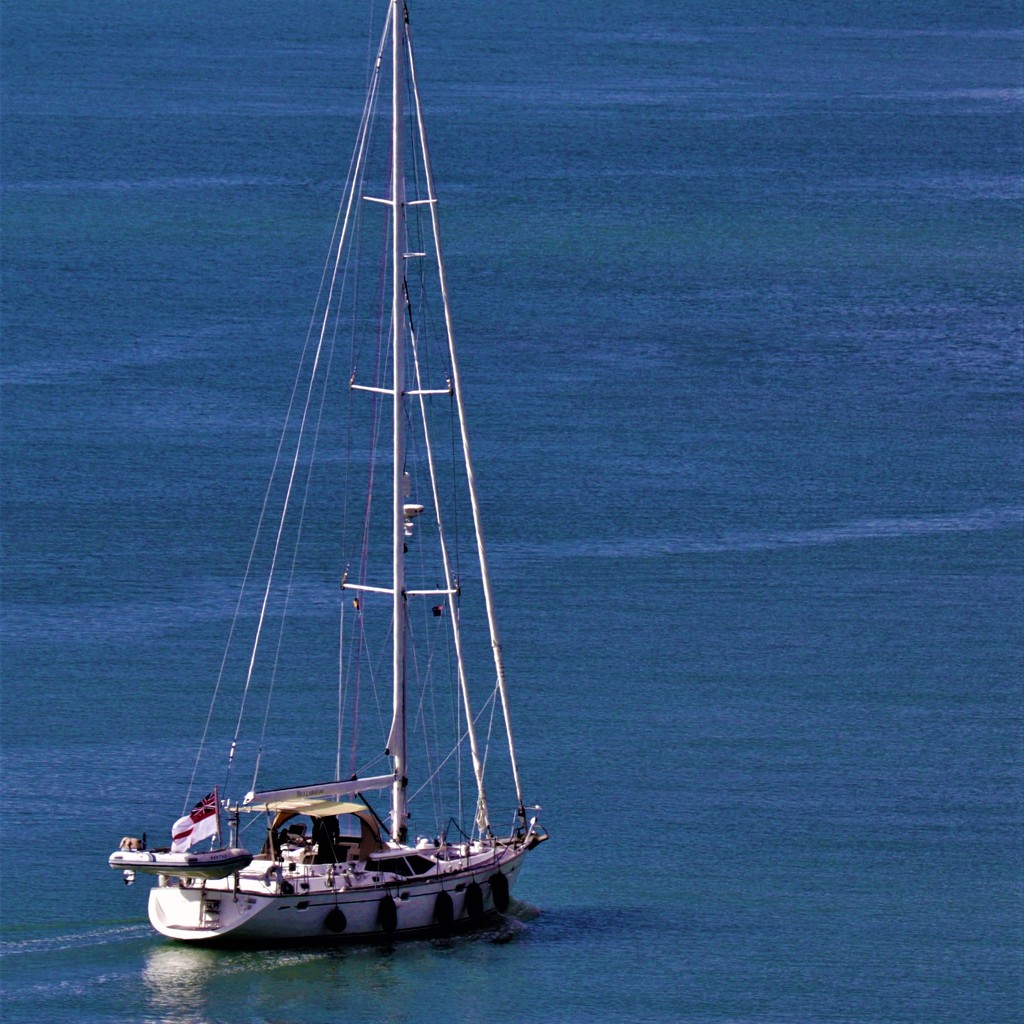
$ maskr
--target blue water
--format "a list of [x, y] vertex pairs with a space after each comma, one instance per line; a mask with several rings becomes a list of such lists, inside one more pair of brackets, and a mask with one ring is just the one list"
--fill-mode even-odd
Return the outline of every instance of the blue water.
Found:
[[553, 841], [531, 855], [515, 917], [500, 934], [385, 951], [219, 953], [168, 946], [145, 923], [144, 883], [126, 889], [104, 861], [133, 822], [171, 820], [180, 806], [316, 287], [361, 102], [364, 60], [384, 8], [347, 0], [231, 3], [14, 0], [2, 15], [2, 841], [0, 974], [4, 1021], [291, 1022], [452, 1020], [718, 1022], [733, 1024], [1009, 1024], [1024, 1018], [1022, 312], [1024, 277], [1024, 18], [1018, 3], [626, 3], [416, 4], [413, 24], [528, 799], [541, 803]]

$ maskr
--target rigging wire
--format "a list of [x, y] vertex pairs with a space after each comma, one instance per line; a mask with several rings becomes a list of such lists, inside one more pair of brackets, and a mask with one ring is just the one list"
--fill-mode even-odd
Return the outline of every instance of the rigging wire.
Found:
[[[413, 80], [413, 94], [417, 115], [428, 195], [438, 276], [443, 303], [454, 394], [456, 399], [460, 432], [482, 584], [497, 685], [500, 697], [507, 741], [510, 767], [520, 814], [526, 819], [517, 759], [515, 754], [512, 724], [499, 632], [495, 615], [494, 604], [474, 476], [471, 449], [463, 402], [459, 370], [455, 352], [454, 331], [451, 316], [446, 276], [444, 271], [438, 214], [419, 92], [416, 83], [411, 34], [407, 25], [408, 61]], [[481, 810], [485, 812], [485, 799], [481, 788]]]
[[259, 743], [256, 751], [252, 787], [254, 792], [262, 760], [267, 728], [271, 713], [273, 695], [279, 670], [289, 606], [293, 595], [302, 537], [319, 441], [334, 354], [334, 342], [332, 338], [327, 347], [327, 357], [320, 394], [320, 402], [314, 427], [302, 498], [292, 550], [292, 559], [279, 626], [277, 642], [267, 695]]
[[[272, 554], [270, 569], [261, 606], [244, 685], [236, 727], [229, 751], [225, 779], [226, 788], [237, 750], [246, 706], [275, 572], [277, 560], [299, 462], [308, 414], [334, 294], [339, 265], [346, 239], [356, 192], [354, 170], [360, 166], [364, 157], [369, 131], [370, 116], [379, 87], [381, 58], [388, 33], [386, 28], [380, 42], [372, 80], [364, 106], [356, 145], [349, 171], [350, 187], [343, 202], [344, 216], [340, 210], [335, 225], [333, 270], [329, 280], [318, 341], [315, 347], [303, 411], [298, 426], [292, 465], [282, 505], [282, 510]], [[293, 405], [290, 403], [282, 439], [291, 423]], [[280, 448], [273, 467], [271, 483], [276, 476], [281, 453]], [[326, 266], [315, 308], [318, 308], [327, 274]], [[312, 325], [303, 352], [305, 357], [313, 332]]]
[[[432, 775], [425, 779], [421, 784], [409, 797], [410, 802], [416, 798], [427, 786], [431, 784], [447, 763], [455, 756], [468, 739], [470, 730], [467, 726], [460, 735], [457, 742], [448, 754], [437, 766]], [[490, 694], [476, 713], [473, 721], [475, 725], [488, 709], [492, 709], [491, 714], [495, 714], [493, 710], [496, 705], [496, 698], [499, 694], [499, 690], [496, 684]]]

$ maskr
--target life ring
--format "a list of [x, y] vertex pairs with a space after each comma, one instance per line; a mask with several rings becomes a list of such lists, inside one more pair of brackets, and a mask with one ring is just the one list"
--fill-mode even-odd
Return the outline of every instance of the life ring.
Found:
[[496, 871], [490, 878], [489, 881], [493, 902], [496, 909], [500, 912], [504, 912], [509, 908], [510, 899], [509, 886], [507, 876], [500, 871]]
[[334, 906], [325, 917], [324, 924], [327, 929], [335, 934], [339, 934], [344, 931], [347, 926], [347, 920], [342, 910], [338, 906]]
[[454, 908], [452, 899], [449, 893], [443, 890], [437, 894], [434, 909], [434, 923], [443, 931], [447, 931], [452, 925], [454, 918]]
[[394, 899], [389, 896], [384, 896], [381, 900], [378, 907], [378, 922], [381, 928], [384, 932], [389, 934], [394, 932], [397, 927], [397, 908]]
[[468, 918], [474, 922], [478, 922], [484, 918], [484, 904], [483, 891], [478, 883], [473, 882], [466, 888], [465, 901], [465, 911]]

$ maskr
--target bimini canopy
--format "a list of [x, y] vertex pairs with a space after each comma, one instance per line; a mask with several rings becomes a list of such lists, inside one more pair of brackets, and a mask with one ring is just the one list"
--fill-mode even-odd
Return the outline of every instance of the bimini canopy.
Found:
[[309, 786], [247, 794], [242, 804], [229, 810], [244, 812], [253, 812], [305, 814], [320, 817], [342, 814], [355, 814], [368, 811], [367, 805], [360, 800], [353, 800], [352, 796], [366, 790], [377, 790], [389, 787], [395, 782], [395, 775], [387, 775], [354, 780], [345, 780]]

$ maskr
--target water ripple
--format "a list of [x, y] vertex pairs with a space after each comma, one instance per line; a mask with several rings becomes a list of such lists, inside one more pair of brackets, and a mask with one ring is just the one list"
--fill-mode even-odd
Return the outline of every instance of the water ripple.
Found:
[[615, 539], [585, 538], [541, 548], [542, 552], [554, 557], [572, 557], [589, 556], [634, 558], [655, 555], [688, 555], [781, 550], [853, 542], [866, 542], [951, 533], [983, 532], [1003, 529], [1024, 523], [1024, 507], [1005, 508], [913, 516], [868, 518], [833, 526], [787, 530], [727, 531], [715, 536], [642, 537]]

